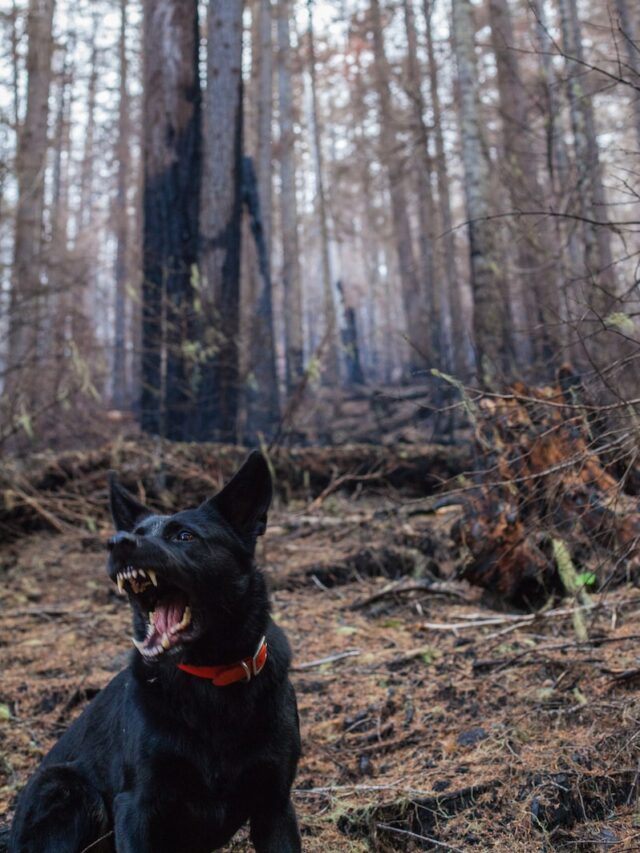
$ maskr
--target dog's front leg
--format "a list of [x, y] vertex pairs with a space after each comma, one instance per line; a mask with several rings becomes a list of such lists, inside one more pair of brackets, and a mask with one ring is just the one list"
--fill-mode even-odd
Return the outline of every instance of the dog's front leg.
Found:
[[251, 839], [257, 853], [301, 853], [301, 841], [295, 811], [290, 799], [283, 805], [278, 805], [265, 803], [258, 811], [251, 815], [250, 822], [250, 833]]
[[146, 810], [134, 793], [121, 793], [114, 799], [114, 814], [115, 844], [117, 853], [158, 853], [152, 849]]

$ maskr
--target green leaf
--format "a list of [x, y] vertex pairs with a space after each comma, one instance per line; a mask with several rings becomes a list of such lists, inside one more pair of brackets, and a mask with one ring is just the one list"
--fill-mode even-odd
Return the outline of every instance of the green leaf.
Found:
[[606, 326], [616, 328], [625, 334], [630, 335], [634, 333], [635, 327], [633, 320], [626, 314], [622, 312], [613, 312], [605, 318], [604, 322]]
[[10, 708], [7, 704], [0, 703], [0, 721], [6, 721], [10, 720], [12, 716]]
[[576, 580], [580, 586], [591, 588], [595, 587], [597, 583], [597, 577], [595, 573], [590, 571], [586, 571], [576, 574]]

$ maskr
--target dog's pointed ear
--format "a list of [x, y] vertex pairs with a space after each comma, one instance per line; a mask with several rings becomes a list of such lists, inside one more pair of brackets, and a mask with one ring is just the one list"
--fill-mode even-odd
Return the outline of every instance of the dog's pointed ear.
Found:
[[139, 501], [118, 482], [116, 471], [110, 471], [108, 476], [109, 482], [109, 497], [111, 514], [116, 530], [130, 532], [142, 518], [153, 514], [151, 510]]
[[213, 507], [244, 537], [254, 538], [265, 533], [267, 521], [267, 514], [272, 498], [272, 480], [270, 471], [264, 455], [257, 451], [252, 451], [244, 463], [234, 476], [219, 493], [205, 503], [204, 507]]

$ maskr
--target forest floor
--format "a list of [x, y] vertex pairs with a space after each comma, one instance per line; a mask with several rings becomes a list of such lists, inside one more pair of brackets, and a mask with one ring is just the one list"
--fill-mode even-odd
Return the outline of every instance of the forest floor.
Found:
[[[274, 617], [287, 632], [295, 654], [293, 678], [298, 696], [304, 751], [293, 795], [308, 853], [370, 850], [497, 851], [501, 852], [640, 850], [640, 645], [640, 590], [627, 586], [593, 596], [587, 615], [590, 644], [577, 643], [570, 602], [556, 601], [536, 617], [493, 608], [480, 591], [455, 579], [456, 553], [449, 536], [458, 509], [427, 511], [423, 503], [391, 492], [347, 496], [333, 494], [312, 504], [292, 501], [274, 511], [257, 558], [271, 582]], [[104, 544], [109, 532], [106, 521], [94, 533], [34, 532], [0, 548], [0, 813], [10, 815], [18, 791], [60, 733], [125, 663], [130, 650], [128, 609], [106, 578]], [[246, 835], [240, 835], [227, 850], [249, 851]], [[416, 574], [436, 577], [427, 589], [416, 581]]]

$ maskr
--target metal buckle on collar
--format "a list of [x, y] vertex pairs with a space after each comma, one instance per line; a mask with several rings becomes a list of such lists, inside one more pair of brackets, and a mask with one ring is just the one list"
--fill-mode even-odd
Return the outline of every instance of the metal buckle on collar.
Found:
[[267, 637], [263, 636], [260, 641], [253, 657], [252, 658], [252, 672], [253, 676], [257, 676], [263, 668], [266, 662], [266, 655], [260, 666], [258, 666], [257, 659], [264, 646], [266, 643], [266, 638]]

